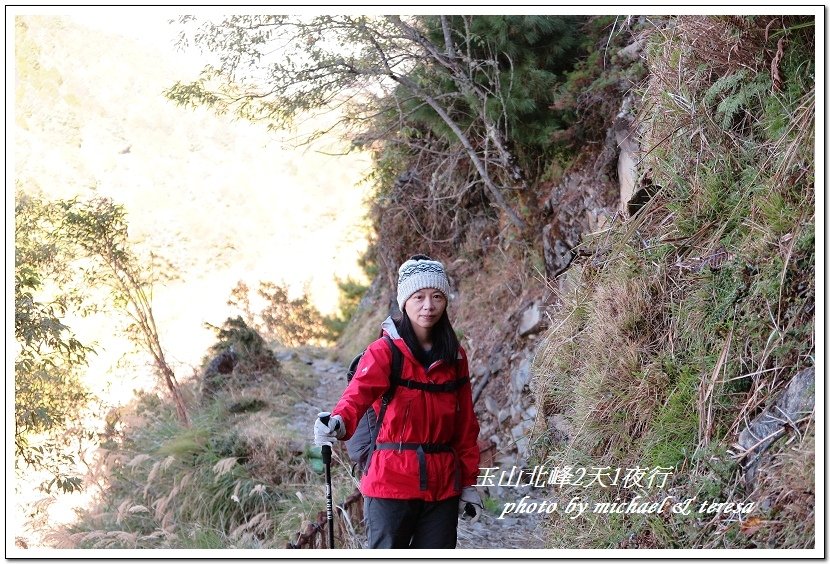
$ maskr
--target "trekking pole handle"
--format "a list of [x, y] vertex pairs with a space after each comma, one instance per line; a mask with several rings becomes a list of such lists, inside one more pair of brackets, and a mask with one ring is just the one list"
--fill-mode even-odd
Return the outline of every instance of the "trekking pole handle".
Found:
[[[322, 459], [325, 466], [326, 490], [326, 509], [328, 532], [328, 549], [334, 549], [334, 523], [331, 475], [331, 467], [332, 449], [330, 444], [323, 444], [321, 448]], [[327, 412], [324, 412], [318, 415], [320, 420], [324, 425], [328, 426], [331, 414]]]
[[[321, 448], [322, 459], [324, 464], [328, 465], [332, 464], [331, 463], [332, 450], [330, 445], [324, 444]], [[320, 421], [325, 425], [328, 425], [331, 413], [327, 413], [319, 416]]]

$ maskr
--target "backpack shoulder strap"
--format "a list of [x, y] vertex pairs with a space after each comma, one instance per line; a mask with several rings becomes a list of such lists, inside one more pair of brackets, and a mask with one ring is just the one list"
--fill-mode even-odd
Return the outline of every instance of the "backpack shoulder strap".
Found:
[[392, 398], [399, 383], [401, 382], [402, 356], [401, 352], [388, 335], [384, 335], [383, 339], [390, 349], [392, 357], [390, 376], [390, 383], [389, 387], [382, 397], [380, 410], [378, 414], [372, 438], [372, 450], [375, 450], [377, 437], [385, 415], [388, 405]]
[[392, 360], [390, 376], [390, 381], [392, 390], [401, 382], [402, 358], [402, 354], [399, 348], [394, 344], [392, 339], [387, 334], [383, 337], [392, 354]]

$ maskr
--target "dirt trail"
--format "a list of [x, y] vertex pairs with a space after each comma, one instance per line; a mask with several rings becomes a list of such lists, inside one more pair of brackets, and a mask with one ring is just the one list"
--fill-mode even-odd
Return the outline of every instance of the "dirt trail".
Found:
[[[540, 518], [535, 515], [515, 514], [499, 519], [499, 515], [487, 511], [478, 522], [473, 524], [463, 520], [459, 521], [458, 534], [458, 549], [535, 549], [544, 548], [543, 534]], [[302, 435], [311, 436], [313, 417], [320, 411], [330, 410], [335, 404], [346, 384], [346, 366], [326, 359], [300, 355], [300, 360], [311, 366], [319, 380], [312, 398], [298, 403], [294, 407], [295, 418], [291, 426]], [[505, 499], [497, 499], [500, 509], [506, 502], [517, 502], [523, 495], [515, 490], [505, 490], [501, 492]]]
[[294, 405], [294, 417], [290, 427], [296, 430], [300, 436], [305, 436], [311, 441], [314, 417], [321, 411], [329, 411], [334, 406], [346, 384], [346, 367], [342, 364], [321, 358], [300, 354], [298, 357], [300, 361], [311, 366], [319, 382], [315, 389], [313, 396]]

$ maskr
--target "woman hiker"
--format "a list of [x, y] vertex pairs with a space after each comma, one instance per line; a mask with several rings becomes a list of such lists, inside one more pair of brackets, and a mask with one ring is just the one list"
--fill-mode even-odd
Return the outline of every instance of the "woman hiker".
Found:
[[[447, 315], [449, 282], [442, 264], [424, 255], [415, 255], [400, 266], [396, 298], [402, 314], [382, 322], [383, 337], [370, 344], [361, 358], [354, 376], [332, 411], [327, 425], [317, 418], [314, 428], [315, 444], [350, 439], [366, 409], [374, 408], [380, 422], [375, 448], [359, 486], [363, 496], [369, 548], [456, 548], [458, 514], [477, 520], [482, 512], [481, 497], [473, 485], [477, 478], [480, 453], [477, 444], [479, 425], [474, 413], [466, 354], [460, 345]], [[400, 381], [384, 410], [382, 397], [389, 387], [393, 354], [385, 337], [401, 352]]]

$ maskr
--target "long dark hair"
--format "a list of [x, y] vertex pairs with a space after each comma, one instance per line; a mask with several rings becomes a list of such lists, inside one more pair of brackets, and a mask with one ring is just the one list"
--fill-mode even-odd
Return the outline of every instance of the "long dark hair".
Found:
[[[433, 360], [441, 360], [452, 366], [456, 362], [460, 345], [445, 309], [438, 321], [431, 329], [432, 343]], [[400, 315], [392, 317], [400, 335], [409, 348], [420, 362], [426, 355], [416, 336], [410, 320], [404, 310]]]

